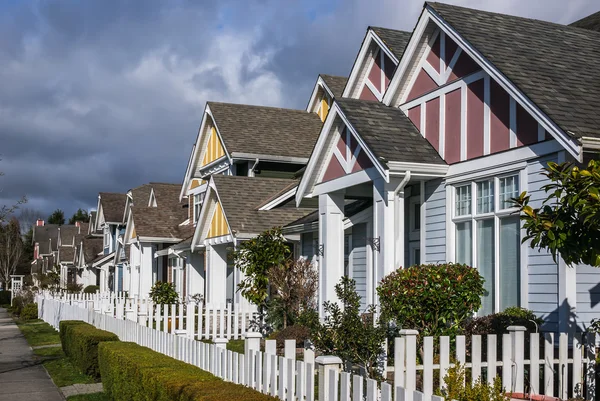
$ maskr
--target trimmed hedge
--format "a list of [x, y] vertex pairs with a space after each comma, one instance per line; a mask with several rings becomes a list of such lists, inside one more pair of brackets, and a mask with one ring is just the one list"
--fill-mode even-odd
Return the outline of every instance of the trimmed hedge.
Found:
[[66, 356], [70, 358], [74, 365], [78, 367], [82, 373], [86, 374], [95, 378], [100, 378], [100, 372], [98, 364], [98, 344], [104, 342], [119, 342], [118, 336], [112, 333], [98, 329], [91, 325], [80, 321], [62, 321], [60, 324], [60, 337], [63, 350]]
[[30, 320], [37, 319], [38, 317], [38, 304], [36, 303], [30, 303], [26, 305], [25, 305], [22, 310], [20, 314], [20, 318], [23, 320]]
[[226, 382], [207, 372], [196, 367], [169, 357], [133, 343], [117, 342], [105, 342], [98, 345], [98, 358], [104, 390], [113, 401], [145, 400], [166, 401], [170, 400], [189, 401], [211, 401], [234, 400], [257, 401], [272, 401], [276, 399], [240, 385]]

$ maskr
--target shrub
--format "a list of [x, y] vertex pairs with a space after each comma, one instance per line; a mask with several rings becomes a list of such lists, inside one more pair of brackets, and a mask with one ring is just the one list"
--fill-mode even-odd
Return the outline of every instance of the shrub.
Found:
[[26, 320], [30, 320], [37, 319], [38, 317], [38, 304], [36, 303], [30, 303], [26, 305], [25, 305], [21, 311], [20, 316], [21, 319]]
[[453, 335], [459, 331], [459, 325], [481, 307], [481, 298], [484, 294], [483, 279], [477, 270], [466, 265], [450, 263], [435, 265], [421, 265], [394, 271], [383, 279], [377, 289], [380, 301], [383, 319], [393, 321], [404, 329], [417, 329], [422, 336], [430, 336]]
[[174, 287], [172, 283], [157, 281], [150, 291], [149, 295], [155, 305], [174, 304], [178, 302], [179, 296]]
[[12, 310], [16, 315], [20, 315], [25, 305], [25, 301], [23, 297], [21, 296], [15, 296], [12, 301]]
[[0, 304], [10, 304], [11, 300], [11, 293], [10, 291], [2, 290], [4, 291], [0, 291]]
[[500, 335], [508, 332], [507, 329], [510, 326], [525, 326], [528, 332], [539, 332], [539, 326], [543, 323], [543, 319], [539, 318], [530, 310], [524, 308], [514, 307], [510, 307], [503, 312], [470, 319], [463, 322], [463, 332], [466, 336], [492, 334]]
[[[324, 302], [325, 318], [321, 323], [315, 313], [310, 314], [310, 318], [301, 319], [308, 324], [311, 331], [311, 339], [316, 349], [324, 354], [338, 356], [345, 362], [344, 366], [348, 369], [354, 363], [358, 363], [364, 367], [369, 378], [381, 378], [379, 359], [384, 351], [383, 346], [387, 333], [387, 328], [379, 322], [374, 322], [373, 318], [363, 318], [360, 312], [360, 297], [356, 291], [355, 281], [344, 275], [335, 287], [335, 292], [340, 302]], [[369, 311], [374, 313], [374, 308], [370, 306]]]
[[226, 382], [192, 365], [174, 359], [133, 343], [117, 342], [104, 342], [99, 345], [98, 350], [99, 365], [104, 389], [108, 396], [114, 401], [145, 400], [154, 400], [158, 401], [177, 400], [181, 401], [220, 400], [272, 401], [276, 399], [243, 386]]
[[85, 287], [83, 291], [86, 294], [94, 294], [99, 291], [99, 286], [93, 285], [89, 285]]
[[296, 340], [297, 347], [303, 347], [304, 341], [310, 339], [310, 331], [307, 327], [299, 325], [292, 325], [282, 330], [275, 335], [274, 338], [277, 342], [277, 348], [284, 348], [285, 344], [285, 340]]
[[119, 341], [118, 336], [112, 333], [98, 329], [93, 326], [83, 322], [77, 323], [70, 323], [63, 326], [62, 321], [60, 326], [61, 332], [61, 344], [66, 355], [72, 360], [73, 364], [79, 368], [81, 372], [96, 378], [100, 378], [100, 371], [98, 365], [98, 344], [102, 342], [110, 342]]
[[473, 384], [466, 380], [464, 367], [459, 364], [449, 369], [444, 379], [445, 383], [445, 387], [440, 394], [448, 400], [465, 401], [508, 401], [509, 398], [505, 395], [502, 387], [500, 378], [496, 377], [492, 385], [479, 379]]
[[61, 344], [63, 351], [68, 358], [70, 355], [71, 347], [66, 346], [66, 342], [65, 337], [68, 331], [70, 326], [84, 324], [88, 324], [84, 322], [79, 320], [63, 320], [59, 322], [59, 336]]
[[82, 284], [70, 283], [71, 284], [67, 284], [66, 289], [68, 293], [79, 293], [82, 291], [83, 287], [83, 285]]

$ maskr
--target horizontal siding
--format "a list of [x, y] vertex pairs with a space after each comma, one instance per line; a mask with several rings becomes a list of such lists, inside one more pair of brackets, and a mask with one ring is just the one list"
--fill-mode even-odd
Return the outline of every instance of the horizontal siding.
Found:
[[424, 225], [426, 232], [425, 236], [426, 252], [425, 263], [433, 263], [444, 262], [446, 258], [446, 198], [445, 185], [441, 179], [436, 179], [425, 183], [426, 216]]
[[356, 289], [361, 298], [361, 310], [365, 310], [366, 306], [367, 286], [367, 255], [366, 240], [367, 234], [366, 223], [358, 224], [352, 227], [352, 277], [356, 283]]
[[576, 298], [576, 310], [578, 325], [581, 328], [588, 327], [592, 319], [600, 318], [600, 269], [585, 265], [576, 266], [576, 289], [577, 293]]
[[[548, 252], [537, 249], [528, 248], [527, 262], [528, 282], [528, 307], [537, 315], [545, 319], [545, 323], [542, 329], [556, 331], [558, 328], [558, 267]], [[557, 154], [552, 154], [529, 162], [527, 168], [527, 190], [531, 198], [530, 205], [535, 208], [541, 206], [541, 202], [545, 199], [547, 195], [541, 188], [549, 183], [547, 178], [543, 174], [543, 169], [549, 161], [557, 161]]]

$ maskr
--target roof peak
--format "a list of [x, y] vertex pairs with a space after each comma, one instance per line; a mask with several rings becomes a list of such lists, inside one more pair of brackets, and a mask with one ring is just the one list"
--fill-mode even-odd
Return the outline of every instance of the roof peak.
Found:
[[207, 101], [207, 105], [224, 105], [238, 107], [261, 109], [277, 110], [295, 112], [299, 112], [304, 114], [308, 114], [307, 110], [299, 109], [285, 108], [272, 106], [254, 105], [239, 103], [218, 102], [212, 101]]

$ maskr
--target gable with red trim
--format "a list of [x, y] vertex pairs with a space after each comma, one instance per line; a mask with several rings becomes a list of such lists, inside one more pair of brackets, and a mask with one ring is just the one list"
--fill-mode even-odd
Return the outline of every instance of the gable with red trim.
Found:
[[429, 40], [425, 51], [411, 73], [400, 106], [423, 135], [449, 164], [472, 159], [549, 139], [541, 125], [498, 84], [459, 46], [447, 35], [441, 29], [437, 29]]
[[359, 98], [363, 100], [372, 100], [377, 101], [381, 100], [392, 78], [396, 65], [381, 48], [377, 47], [374, 51], [369, 62], [365, 75], [363, 86]]
[[350, 174], [364, 170], [374, 166], [367, 154], [347, 127], [344, 127], [334, 140], [334, 146], [330, 154], [329, 160], [325, 164], [325, 170], [319, 182], [326, 182]]

